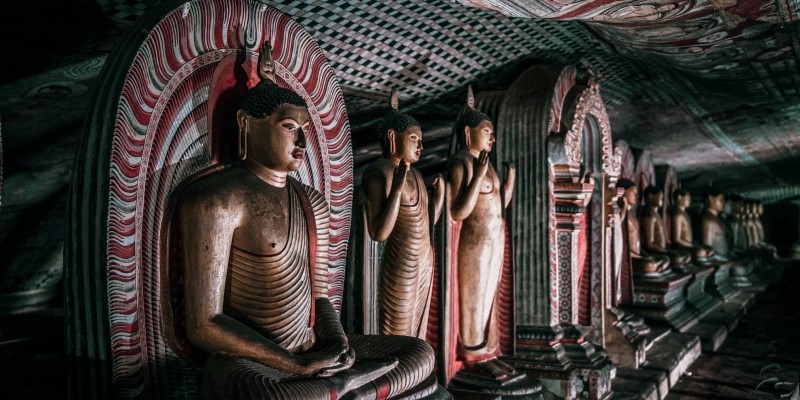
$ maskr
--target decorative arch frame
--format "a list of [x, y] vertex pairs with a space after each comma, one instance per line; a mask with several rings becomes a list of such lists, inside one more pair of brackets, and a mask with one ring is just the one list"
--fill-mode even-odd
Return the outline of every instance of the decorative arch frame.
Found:
[[[349, 125], [342, 96], [334, 73], [321, 49], [307, 32], [290, 17], [259, 1], [190, 0], [174, 8], [174, 3], [154, 9], [122, 41], [124, 45], [109, 57], [99, 81], [87, 122], [73, 180], [67, 252], [68, 355], [98, 360], [95, 371], [85, 372], [86, 365], [75, 368], [82, 377], [97, 375], [102, 387], [97, 390], [123, 398], [164, 398], [179, 392], [190, 398], [197, 382], [195, 374], [166, 344], [160, 306], [160, 227], [168, 194], [183, 178], [204, 167], [228, 160], [230, 142], [218, 118], [229, 114], [235, 94], [256, 83], [257, 50], [266, 39], [272, 44], [278, 84], [296, 90], [308, 103], [312, 124], [305, 163], [293, 176], [323, 193], [331, 208], [330, 239], [329, 297], [337, 311], [341, 308], [347, 241], [350, 225], [352, 194], [352, 154]], [[78, 382], [73, 390], [84, 391]], [[77, 393], [80, 398], [92, 395]]]
[[665, 226], [667, 244], [671, 243], [672, 237], [671, 233], [672, 231], [670, 212], [674, 202], [673, 197], [673, 191], [681, 187], [677, 172], [673, 166], [668, 164], [655, 165], [655, 176], [656, 186], [664, 192], [664, 201], [661, 209], [661, 213]]
[[635, 182], [636, 170], [636, 162], [633, 151], [627, 142], [621, 139], [619, 139], [614, 142], [614, 153], [619, 159], [620, 166], [619, 177], [621, 179], [627, 179]]
[[[606, 355], [576, 326], [578, 305], [576, 264], [578, 259], [577, 248], [582, 215], [594, 189], [594, 183], [583, 179], [581, 175], [583, 128], [588, 115], [597, 121], [603, 169], [615, 172], [617, 163], [611, 150], [610, 125], [599, 91], [599, 85], [591, 79], [591, 75], [572, 66], [563, 67], [538, 65], [527, 69], [508, 89], [499, 108], [496, 128], [498, 139], [498, 159], [510, 161], [518, 165], [517, 176], [518, 187], [512, 200], [512, 229], [515, 239], [525, 246], [515, 246], [516, 268], [516, 357], [526, 364], [531, 356], [534, 360], [550, 359], [571, 360], [569, 365], [562, 365], [563, 375], [556, 374], [564, 383], [566, 399], [576, 397], [576, 378], [589, 388], [589, 398], [603, 398], [610, 389], [610, 372]], [[582, 365], [579, 372], [573, 371], [576, 365]]]
[[[554, 175], [554, 184], [551, 189], [556, 200], [554, 207], [558, 251], [551, 254], [551, 264], [555, 264], [561, 269], [560, 276], [573, 275], [569, 278], [559, 280], [561, 294], [566, 291], [565, 285], [570, 285], [572, 294], [568, 302], [562, 299], [559, 304], [559, 318], [561, 323], [569, 323], [590, 327], [590, 336], [596, 336], [602, 321], [603, 295], [601, 275], [605, 267], [605, 255], [608, 251], [605, 237], [608, 224], [605, 212], [603, 182], [606, 174], [614, 183], [619, 175], [620, 163], [613, 151], [610, 122], [600, 92], [600, 84], [591, 80], [585, 85], [575, 84], [563, 99], [559, 126], [551, 126], [551, 132], [548, 136], [549, 163]], [[585, 160], [588, 154], [593, 160]], [[553, 112], [558, 110], [555, 106]]]
[[639, 189], [640, 203], [642, 203], [644, 196], [644, 189], [651, 185], [655, 187], [656, 183], [655, 165], [654, 165], [652, 157], [652, 153], [648, 150], [644, 150], [635, 148], [632, 148], [633, 155], [636, 163], [634, 181]]

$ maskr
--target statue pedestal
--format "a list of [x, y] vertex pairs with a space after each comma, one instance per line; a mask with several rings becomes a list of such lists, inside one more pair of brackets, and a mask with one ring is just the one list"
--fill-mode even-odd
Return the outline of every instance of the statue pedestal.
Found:
[[690, 265], [684, 270], [693, 276], [686, 288], [686, 296], [687, 300], [698, 312], [698, 318], [702, 318], [717, 305], [719, 304], [720, 300], [716, 298], [711, 294], [706, 291], [707, 282], [715, 270], [713, 266], [702, 266]]
[[454, 399], [466, 399], [487, 400], [502, 399], [549, 400], [555, 397], [546, 389], [541, 382], [521, 371], [515, 370], [501, 358], [467, 366], [455, 373], [448, 386], [448, 391], [452, 394]]
[[550, 392], [563, 399], [605, 399], [611, 396], [611, 381], [615, 368], [609, 360], [606, 353], [590, 342], [582, 338], [570, 337], [579, 330], [571, 326], [517, 326], [516, 353], [504, 359], [517, 368], [532, 372]]
[[615, 366], [636, 369], [645, 362], [646, 341], [645, 336], [637, 333], [636, 328], [625, 318], [629, 315], [623, 310], [615, 307], [604, 310], [605, 314], [604, 320], [606, 324], [604, 331], [604, 346], [610, 358]]
[[634, 277], [632, 302], [626, 305], [626, 309], [644, 317], [650, 322], [671, 327], [683, 332], [697, 322], [697, 313], [686, 300], [686, 287], [694, 276], [690, 274], [671, 272], [657, 277], [648, 277], [644, 276]]
[[760, 252], [752, 255], [748, 260], [748, 264], [752, 266], [752, 273], [747, 277], [751, 285], [741, 287], [742, 290], [758, 293], [763, 293], [778, 282], [782, 275], [782, 268], [776, 260], [771, 254], [764, 252]]
[[731, 261], [730, 274], [731, 283], [734, 287], [741, 288], [748, 288], [753, 286], [753, 276], [754, 266], [752, 261], [747, 259]]
[[706, 282], [706, 291], [718, 297], [723, 301], [729, 301], [737, 292], [733, 286], [731, 280], [731, 269], [735, 262], [729, 261], [715, 266], [714, 272]]
[[647, 360], [640, 368], [634, 369], [625, 367], [617, 369], [617, 373], [612, 385], [615, 397], [620, 398], [655, 399], [664, 399], [670, 388], [676, 384], [678, 380], [687, 369], [701, 354], [701, 346], [699, 338], [695, 335], [676, 332], [666, 328], [653, 328], [647, 338]]

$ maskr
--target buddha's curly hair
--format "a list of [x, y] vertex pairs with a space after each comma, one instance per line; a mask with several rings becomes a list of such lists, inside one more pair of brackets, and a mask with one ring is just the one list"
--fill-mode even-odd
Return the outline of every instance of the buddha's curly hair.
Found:
[[474, 128], [483, 121], [491, 121], [489, 116], [471, 107], [465, 107], [456, 123], [455, 132], [457, 143], [459, 148], [466, 148], [466, 139], [463, 134], [465, 126], [466, 127]]
[[619, 188], [626, 189], [633, 187], [637, 186], [636, 185], [633, 181], [628, 179], [622, 178], [623, 179], [619, 179], [616, 186]]
[[379, 137], [382, 148], [384, 152], [388, 151], [387, 140], [387, 134], [389, 130], [393, 130], [398, 134], [414, 126], [421, 126], [419, 122], [413, 117], [407, 114], [405, 114], [395, 109], [390, 109], [384, 116], [380, 126], [380, 132]]
[[240, 101], [240, 108], [249, 115], [256, 118], [264, 118], [269, 116], [285, 104], [290, 104], [305, 107], [307, 108], [307, 104], [302, 97], [293, 91], [279, 86], [270, 80], [265, 79], [260, 81], [257, 85], [245, 92]]
[[645, 188], [644, 193], [643, 193], [645, 197], [656, 195], [661, 192], [661, 189], [651, 185], [650, 185]]

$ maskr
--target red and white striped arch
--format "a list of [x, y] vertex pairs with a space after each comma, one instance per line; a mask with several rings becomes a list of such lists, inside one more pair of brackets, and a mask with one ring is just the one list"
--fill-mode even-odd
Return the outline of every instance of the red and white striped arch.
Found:
[[[233, 83], [245, 88], [254, 84], [257, 50], [266, 39], [271, 43], [277, 67], [277, 84], [297, 91], [308, 102], [312, 120], [305, 163], [294, 176], [324, 193], [331, 207], [329, 294], [336, 309], [341, 308], [347, 240], [350, 226], [352, 193], [352, 154], [349, 125], [342, 96], [334, 73], [314, 39], [287, 15], [257, 1], [193, 0], [169, 12], [153, 27], [140, 47], [124, 80], [115, 119], [112, 144], [108, 209], [108, 287], [114, 381], [124, 397], [161, 397], [151, 387], [167, 390], [186, 385], [187, 379], [174, 371], [184, 368], [165, 343], [163, 323], [160, 318], [160, 226], [169, 192], [185, 177], [219, 159], [220, 150], [215, 147], [230, 140], [220, 137], [227, 132], [215, 117], [233, 114], [218, 111], [233, 106], [231, 97], [222, 97]], [[234, 69], [243, 74], [237, 81], [230, 76]]]

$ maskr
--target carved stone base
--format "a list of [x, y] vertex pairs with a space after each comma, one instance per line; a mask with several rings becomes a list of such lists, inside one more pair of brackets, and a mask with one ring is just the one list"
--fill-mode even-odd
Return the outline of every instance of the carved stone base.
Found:
[[667, 381], [668, 387], [672, 387], [686, 370], [701, 354], [701, 344], [699, 338], [695, 335], [676, 332], [672, 331], [660, 332], [655, 328], [648, 343], [647, 361], [643, 367], [647, 369], [665, 372]]
[[666, 392], [668, 388], [666, 376], [665, 372], [644, 369], [640, 368], [635, 369], [631, 368], [618, 368], [616, 377], [612, 381], [612, 389], [614, 393], [613, 399], [661, 400], [659, 388], [663, 387]]
[[714, 271], [714, 267], [704, 266], [706, 267], [694, 266], [689, 266], [686, 271], [693, 276], [690, 282], [686, 287], [686, 296], [687, 300], [698, 312], [698, 317], [701, 318], [709, 312], [714, 307], [720, 303], [720, 300], [706, 291], [707, 282]]
[[737, 260], [732, 262], [730, 269], [731, 278], [731, 282], [734, 287], [741, 288], [751, 287], [753, 284], [751, 275], [752, 276], [754, 268], [752, 263], [748, 260]]
[[680, 331], [687, 329], [697, 322], [697, 312], [686, 300], [686, 287], [692, 279], [692, 275], [679, 273], [671, 273], [658, 278], [646, 278], [642, 277], [634, 278], [633, 298], [631, 304], [626, 305], [626, 310], [643, 316], [651, 323], [669, 326]]
[[648, 338], [647, 362], [638, 369], [624, 368], [618, 368], [616, 377], [612, 382], [615, 398], [624, 399], [664, 399], [671, 388], [685, 371], [697, 358], [700, 354], [700, 343], [697, 336], [675, 332], [671, 330], [662, 328], [654, 328]]
[[645, 362], [645, 335], [649, 333], [650, 328], [642, 322], [636, 321], [642, 317], [633, 316], [618, 308], [610, 308], [605, 310], [605, 319], [606, 325], [604, 331], [604, 345], [609, 357], [615, 366], [635, 369]]
[[578, 330], [573, 327], [542, 327], [518, 326], [517, 331], [516, 354], [505, 359], [517, 368], [531, 372], [554, 394], [565, 399], [606, 399], [611, 395], [610, 382], [614, 368], [603, 349], [585, 340], [571, 338]]
[[731, 275], [730, 270], [734, 263], [735, 262], [725, 262], [716, 266], [714, 272], [706, 282], [706, 291], [718, 297], [723, 301], [729, 301], [737, 292], [733, 286], [731, 280]]
[[500, 358], [496, 358], [482, 362], [468, 365], [454, 376], [448, 385], [448, 389], [455, 399], [526, 399], [537, 400], [554, 399], [553, 395], [536, 379], [510, 365]]

